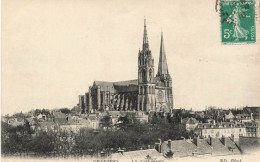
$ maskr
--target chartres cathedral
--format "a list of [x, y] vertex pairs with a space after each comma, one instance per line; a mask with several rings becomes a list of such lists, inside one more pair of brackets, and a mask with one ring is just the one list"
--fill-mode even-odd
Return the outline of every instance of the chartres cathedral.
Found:
[[143, 41], [142, 50], [138, 52], [138, 79], [117, 82], [95, 81], [92, 86], [89, 86], [88, 92], [83, 95], [79, 95], [79, 106], [83, 113], [87, 113], [106, 110], [115, 111], [134, 111], [157, 112], [170, 112], [173, 108], [172, 79], [169, 73], [168, 68], [164, 46], [163, 35], [161, 35], [160, 54], [159, 58], [158, 71], [155, 77], [154, 74], [155, 73], [154, 66], [154, 61], [151, 50], [149, 48], [148, 38], [146, 26], [146, 22], [144, 22], [144, 26]]

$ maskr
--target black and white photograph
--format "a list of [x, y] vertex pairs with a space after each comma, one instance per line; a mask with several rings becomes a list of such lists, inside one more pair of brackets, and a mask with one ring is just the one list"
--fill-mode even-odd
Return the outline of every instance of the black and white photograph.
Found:
[[254, 162], [259, 160], [260, 146], [260, 35], [259, 22], [260, 9], [259, 0], [124, 0], [7, 0], [1, 0], [1, 161], [5, 162], [22, 161], [38, 162], [47, 161], [131, 162], [165, 162], [169, 161], [182, 162], [194, 161], [207, 162]]

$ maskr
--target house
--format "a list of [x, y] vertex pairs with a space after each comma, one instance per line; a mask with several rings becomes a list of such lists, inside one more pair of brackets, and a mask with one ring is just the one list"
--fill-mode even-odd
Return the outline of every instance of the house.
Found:
[[87, 120], [82, 118], [76, 117], [69, 117], [67, 122], [62, 122], [60, 123], [58, 122], [61, 132], [62, 131], [70, 133], [70, 132], [77, 133], [81, 130], [80, 129], [84, 128], [88, 128], [92, 127], [90, 125], [91, 123]]
[[244, 107], [243, 110], [245, 113], [250, 114], [252, 113], [253, 119], [256, 120], [260, 120], [260, 107]]
[[25, 118], [25, 124], [27, 124], [34, 132], [37, 128], [38, 122], [37, 118], [30, 117], [32, 118]]
[[142, 123], [148, 122], [149, 118], [149, 115], [147, 113], [143, 112], [139, 112], [134, 111], [129, 113], [132, 113], [136, 118], [136, 119]]
[[233, 121], [235, 117], [231, 111], [227, 112], [223, 112], [225, 113], [224, 116], [224, 121]]
[[68, 116], [65, 114], [59, 111], [53, 111], [52, 114], [52, 118], [55, 123], [59, 125], [64, 124], [66, 124], [68, 121]]
[[246, 135], [243, 136], [252, 137], [259, 137], [258, 131], [259, 125], [258, 127], [258, 123], [254, 122], [244, 122], [246, 129]]
[[204, 118], [207, 119], [213, 119], [217, 121], [223, 121], [221, 122], [229, 121], [233, 121], [235, 117], [234, 116], [231, 110], [224, 110], [221, 108], [222, 109], [217, 108], [219, 109], [213, 108], [209, 108], [211, 109], [205, 110]]
[[59, 130], [59, 127], [55, 122], [51, 121], [41, 121], [43, 122], [38, 122], [38, 125], [37, 130], [40, 130], [46, 132], [55, 132]]
[[42, 120], [47, 120], [48, 116], [44, 113], [39, 113], [36, 117], [37, 119]]
[[89, 124], [88, 128], [90, 129], [94, 129], [95, 130], [99, 128], [100, 128], [101, 123], [100, 120], [101, 116], [100, 118], [99, 114], [95, 113], [91, 114], [87, 114], [85, 118], [84, 116], [84, 119], [88, 120]]
[[66, 114], [59, 111], [53, 111], [52, 114], [53, 118], [57, 119], [66, 118], [67, 117]]
[[127, 115], [131, 115], [135, 117], [135, 118], [141, 122], [148, 122], [148, 119], [149, 115], [147, 113], [135, 111], [105, 111], [103, 115], [107, 115], [111, 117], [112, 119], [113, 124], [117, 124], [115, 123], [117, 122], [119, 117], [125, 117]]
[[114, 125], [117, 124], [120, 117], [125, 117], [126, 115], [126, 113], [122, 111], [106, 111], [101, 115], [104, 116], [110, 116], [112, 121], [113, 126]]
[[82, 112], [81, 114], [82, 110], [79, 106], [79, 105], [75, 106], [71, 109], [71, 115], [76, 116], [78, 116], [82, 114]]
[[159, 152], [163, 154], [165, 156], [169, 151], [173, 152], [173, 158], [177, 158], [192, 157], [197, 156], [195, 157], [204, 156], [217, 156], [241, 154], [240, 150], [231, 138], [224, 137], [220, 138], [222, 139], [216, 138], [209, 137], [211, 138], [206, 138], [202, 139], [198, 138], [191, 139], [173, 140], [164, 141], [163, 143], [159, 142], [157, 147]]
[[24, 125], [24, 119], [23, 118], [15, 117], [6, 117], [5, 120], [6, 123], [7, 121], [7, 124], [13, 126], [14, 127], [22, 125]]
[[235, 115], [235, 120], [239, 122], [251, 122], [253, 119], [253, 113], [249, 114], [245, 113], [241, 114], [239, 114]]
[[208, 137], [217, 137], [219, 138], [223, 136], [228, 137], [233, 137], [236, 139], [238, 139], [239, 136], [243, 136], [246, 135], [246, 129], [245, 124], [241, 123], [227, 122], [221, 122], [216, 124], [206, 123], [199, 123], [197, 129], [200, 130], [200, 136], [207, 138]]
[[198, 118], [204, 118], [205, 116], [204, 112], [202, 111], [196, 111], [195, 113]]
[[194, 118], [185, 118], [181, 120], [181, 124], [183, 124], [184, 125], [186, 130], [189, 131], [193, 130], [197, 127], [198, 123], [198, 121]]

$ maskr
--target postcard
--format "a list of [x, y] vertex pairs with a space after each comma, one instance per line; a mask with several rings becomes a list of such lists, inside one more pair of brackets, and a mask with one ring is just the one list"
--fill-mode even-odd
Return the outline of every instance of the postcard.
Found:
[[259, 160], [260, 146], [260, 41], [259, 23], [260, 7], [259, 0], [156, 0], [152, 1], [146, 0], [139, 1], [135, 0], [98, 0], [94, 1], [86, 0], [2, 0], [1, 50], [1, 160], [6, 162], [17, 161], [80, 161], [103, 162], [161, 162], [166, 161], [253, 162]]

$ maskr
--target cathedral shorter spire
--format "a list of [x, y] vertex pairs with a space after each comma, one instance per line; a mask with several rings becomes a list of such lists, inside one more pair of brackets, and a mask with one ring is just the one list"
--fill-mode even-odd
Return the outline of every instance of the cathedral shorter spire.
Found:
[[163, 75], [168, 74], [168, 68], [166, 56], [165, 52], [164, 43], [163, 36], [163, 32], [161, 32], [161, 39], [160, 52], [159, 63], [158, 67], [158, 71], [157, 76], [159, 76]]

